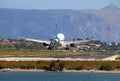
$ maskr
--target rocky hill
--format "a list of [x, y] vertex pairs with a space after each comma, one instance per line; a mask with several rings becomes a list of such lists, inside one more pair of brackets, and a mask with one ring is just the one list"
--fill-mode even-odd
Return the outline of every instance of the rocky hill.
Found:
[[120, 42], [120, 8], [114, 5], [110, 5], [102, 9], [94, 10], [33, 10], [15, 9], [0, 9], [0, 35], [1, 37], [14, 38], [21, 36], [22, 37], [27, 37], [43, 39], [48, 39], [52, 38], [55, 34], [55, 27], [57, 23], [59, 30], [59, 31], [65, 34], [66, 40], [71, 40], [75, 38], [81, 38], [83, 39], [88, 38], [95, 39], [107, 42]]

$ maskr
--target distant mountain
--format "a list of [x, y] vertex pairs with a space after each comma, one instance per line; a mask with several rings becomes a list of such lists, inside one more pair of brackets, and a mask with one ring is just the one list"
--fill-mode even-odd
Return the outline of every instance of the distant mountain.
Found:
[[109, 5], [103, 8], [105, 10], [119, 10], [120, 8], [112, 4]]
[[108, 42], [120, 42], [120, 8], [114, 5], [110, 5], [102, 9], [96, 10], [32, 10], [14, 9], [0, 9], [0, 35], [1, 37], [14, 38], [21, 36], [22, 37], [27, 37], [43, 39], [48, 39], [52, 38], [55, 34], [55, 28], [56, 24], [58, 25], [59, 29], [59, 31], [65, 34], [66, 40], [71, 40], [75, 38], [83, 38], [81, 39], [89, 38], [103, 41]]

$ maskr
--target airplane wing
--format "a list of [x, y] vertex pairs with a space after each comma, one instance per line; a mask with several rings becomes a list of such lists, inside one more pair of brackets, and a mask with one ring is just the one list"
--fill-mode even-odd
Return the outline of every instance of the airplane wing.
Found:
[[19, 39], [23, 39], [23, 40], [35, 42], [42, 43], [50, 44], [51, 41], [47, 40], [42, 40], [29, 38], [21, 37], [23, 38], [19, 38]]
[[[52, 42], [49, 40], [43, 40], [37, 39], [27, 38], [21, 37], [23, 38], [19, 38], [27, 41], [39, 42], [37, 43], [43, 43], [50, 44]], [[72, 43], [76, 44], [77, 43], [82, 43], [90, 41], [88, 40], [83, 40], [71, 41], [65, 41], [63, 40], [58, 42], [60, 42], [60, 44], [64, 45], [68, 45]]]
[[84, 43], [89, 41], [91, 40], [80, 40], [76, 41], [61, 41], [59, 42], [63, 45], [68, 45], [73, 43], [76, 44]]

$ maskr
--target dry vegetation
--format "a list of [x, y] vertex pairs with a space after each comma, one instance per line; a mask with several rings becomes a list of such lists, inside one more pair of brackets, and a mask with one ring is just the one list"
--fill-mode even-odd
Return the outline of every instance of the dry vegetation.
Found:
[[8, 68], [12, 69], [16, 68], [25, 69], [38, 69], [51, 70], [52, 67], [52, 70], [56, 71], [58, 68], [62, 68], [62, 69], [64, 68], [68, 70], [84, 70], [84, 69], [88, 70], [92, 69], [99, 70], [120, 70], [120, 61], [63, 61], [57, 60], [59, 61], [17, 61], [19, 62], [13, 61], [0, 61], [0, 69]]
[[116, 60], [120, 60], [120, 57], [117, 57]]
[[71, 55], [76, 54], [96, 54], [96, 52], [74, 52], [70, 51], [58, 50], [18, 50], [10, 49], [12, 50], [8, 49], [10, 50], [0, 50], [0, 56], [33, 56], [31, 55], [36, 56], [49, 56], [62, 55], [66, 55], [73, 54]]

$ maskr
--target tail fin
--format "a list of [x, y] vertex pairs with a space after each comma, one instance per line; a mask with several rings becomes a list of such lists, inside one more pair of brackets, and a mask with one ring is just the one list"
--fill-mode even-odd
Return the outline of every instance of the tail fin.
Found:
[[56, 24], [55, 34], [57, 35], [59, 32], [58, 25]]

